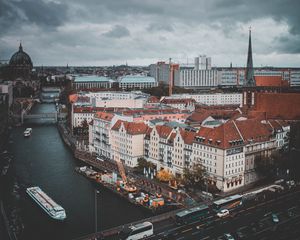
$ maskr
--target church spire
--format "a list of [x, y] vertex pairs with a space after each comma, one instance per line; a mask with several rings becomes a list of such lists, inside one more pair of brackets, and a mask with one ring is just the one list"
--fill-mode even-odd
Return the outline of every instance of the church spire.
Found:
[[22, 52], [23, 50], [22, 45], [20, 40], [19, 51]]
[[245, 77], [246, 83], [245, 81], [246, 86], [255, 86], [254, 72], [253, 65], [252, 50], [251, 33], [251, 26], [249, 29], [249, 38], [248, 53], [247, 62], [246, 75], [246, 79]]

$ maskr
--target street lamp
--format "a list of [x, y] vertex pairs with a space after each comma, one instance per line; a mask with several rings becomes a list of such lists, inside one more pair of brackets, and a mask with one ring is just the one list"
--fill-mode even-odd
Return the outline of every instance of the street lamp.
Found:
[[97, 219], [98, 221], [97, 216], [97, 197], [100, 192], [96, 189], [95, 190], [95, 240], [97, 240], [97, 231], [98, 233], [97, 224], [98, 224]]

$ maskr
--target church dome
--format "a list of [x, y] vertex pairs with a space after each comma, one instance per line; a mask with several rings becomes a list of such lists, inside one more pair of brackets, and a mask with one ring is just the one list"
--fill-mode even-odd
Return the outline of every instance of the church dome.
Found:
[[21, 44], [20, 42], [19, 51], [13, 54], [9, 62], [9, 65], [12, 67], [28, 67], [32, 69], [33, 65], [30, 56], [25, 52], [24, 52]]

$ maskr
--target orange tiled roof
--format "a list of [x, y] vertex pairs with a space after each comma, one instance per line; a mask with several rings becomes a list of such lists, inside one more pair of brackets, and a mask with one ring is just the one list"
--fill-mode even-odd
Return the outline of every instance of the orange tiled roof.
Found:
[[173, 129], [171, 127], [163, 125], [160, 125], [156, 126], [156, 129], [160, 137], [163, 138], [167, 139], [172, 131]]
[[239, 146], [243, 146], [244, 144], [240, 135], [233, 121], [228, 121], [226, 123], [215, 128], [209, 128], [201, 127], [196, 136], [196, 141], [200, 142], [202, 144], [219, 148], [226, 149]]
[[123, 124], [126, 130], [127, 134], [133, 135], [146, 134], [147, 130], [148, 130], [148, 126], [142, 122], [130, 122], [119, 120], [118, 120], [112, 128], [111, 130], [118, 131], [120, 128], [122, 124]]
[[154, 96], [152, 96], [148, 98], [148, 102], [151, 103], [159, 103], [160, 102], [158, 98]]
[[78, 95], [76, 94], [73, 94], [69, 95], [69, 102], [72, 103], [76, 102], [78, 98]]
[[195, 132], [187, 131], [182, 129], [181, 128], [180, 133], [183, 139], [185, 144], [190, 144], [190, 146], [193, 142], [197, 133]]
[[246, 120], [240, 121], [235, 121], [236, 124], [243, 137], [245, 142], [247, 143], [260, 142], [268, 141], [271, 137], [272, 135], [272, 131], [268, 125], [263, 123], [259, 120], [255, 119], [250, 119]]
[[282, 78], [282, 76], [255, 76], [256, 87], [257, 86], [274, 86], [276, 87], [289, 86], [289, 85], [288, 81], [284, 81]]
[[114, 115], [113, 113], [103, 112], [98, 112], [95, 114], [95, 118], [96, 117], [103, 120], [110, 121], [111, 121], [114, 116]]
[[293, 120], [300, 120], [300, 109], [299, 105], [300, 101], [300, 94], [298, 93], [257, 93], [256, 96], [256, 103], [254, 109], [256, 111], [265, 112], [266, 114], [267, 119], [272, 119]]

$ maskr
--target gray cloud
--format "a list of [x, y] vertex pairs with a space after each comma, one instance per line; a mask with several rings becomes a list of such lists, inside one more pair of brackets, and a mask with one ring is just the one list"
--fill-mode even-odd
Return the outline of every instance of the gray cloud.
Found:
[[[243, 65], [247, 48], [247, 28], [252, 23], [253, 31], [253, 49], [257, 56], [257, 63], [268, 65], [273, 65], [263, 61], [275, 59], [273, 54], [278, 54], [278, 59], [286, 60], [279, 54], [289, 54], [298, 55], [300, 51], [300, 13], [300, 0], [209, 0], [171, 0], [125, 0], [84, 0], [0, 0], [0, 52], [5, 58], [9, 58], [9, 52], [13, 53], [17, 48], [17, 40], [22, 39], [24, 47], [33, 58], [34, 63], [57, 64], [58, 61], [80, 64], [84, 64], [93, 62], [99, 64], [118, 60], [122, 61], [126, 60], [139, 61], [143, 64], [150, 60], [158, 60], [179, 56], [185, 58], [188, 54], [191, 58], [200, 53], [214, 55], [216, 60], [217, 64], [227, 63], [236, 59], [239, 65]], [[273, 56], [269, 58], [261, 56]]]
[[22, 0], [18, 1], [14, 0], [0, 0], [0, 19], [1, 33], [3, 34], [10, 30], [16, 31], [24, 26], [33, 24], [42, 28], [47, 29], [54, 28], [63, 24], [64, 24], [67, 19], [67, 4], [63, 3], [48, 1]]
[[130, 36], [130, 32], [126, 27], [119, 25], [115, 25], [111, 30], [103, 34], [104, 36], [112, 38], [120, 38]]
[[172, 25], [159, 22], [157, 23], [151, 23], [147, 28], [147, 30], [153, 32], [158, 31], [162, 31], [173, 32], [174, 30], [172, 26]]

